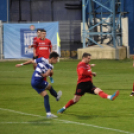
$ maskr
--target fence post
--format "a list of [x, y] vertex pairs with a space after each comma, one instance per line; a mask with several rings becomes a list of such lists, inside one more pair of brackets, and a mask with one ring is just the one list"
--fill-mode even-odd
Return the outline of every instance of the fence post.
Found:
[[0, 19], [0, 59], [3, 59], [3, 50], [2, 37], [2, 21]]

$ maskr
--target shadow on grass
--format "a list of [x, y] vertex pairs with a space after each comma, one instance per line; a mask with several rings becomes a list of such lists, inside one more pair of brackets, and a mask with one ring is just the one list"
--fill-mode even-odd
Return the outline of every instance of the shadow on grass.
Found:
[[41, 126], [45, 126], [43, 125], [48, 126], [53, 125], [53, 119], [47, 119], [45, 118], [43, 119], [31, 121], [27, 122], [32, 125], [36, 125], [37, 127], [37, 125]]
[[68, 114], [64, 113], [64, 115], [74, 116], [79, 119], [82, 120], [87, 120], [95, 118], [112, 118], [110, 117], [114, 118], [118, 118], [120, 116], [118, 115], [84, 115], [72, 114]]

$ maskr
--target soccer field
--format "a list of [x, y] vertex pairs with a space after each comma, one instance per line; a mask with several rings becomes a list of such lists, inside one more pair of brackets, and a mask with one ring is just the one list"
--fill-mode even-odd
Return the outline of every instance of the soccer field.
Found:
[[15, 68], [15, 64], [20, 63], [20, 61], [12, 62], [0, 62], [0, 134], [77, 134], [134, 134], [134, 97], [129, 96], [132, 90], [134, 79], [134, 69], [132, 66], [132, 60], [125, 60], [121, 61], [113, 60], [92, 60], [91, 63], [97, 65], [91, 70], [97, 73], [97, 76], [93, 78], [94, 85], [100, 88], [105, 92], [109, 94], [113, 94], [116, 90], [120, 90], [120, 95], [113, 101], [103, 99], [97, 95], [85, 94], [78, 103], [69, 108], [62, 114], [57, 115], [57, 111], [65, 105], [69, 100], [73, 98], [75, 92], [76, 84], [77, 80], [76, 67], [79, 61], [77, 60], [64, 60], [54, 65], [54, 82], [52, 85], [56, 91], [62, 90], [63, 95], [59, 102], [58, 102], [48, 93], [50, 97], [50, 104], [52, 113], [58, 116], [58, 118], [52, 119], [46, 119], [46, 116], [44, 106], [44, 99], [38, 95], [36, 91], [31, 87], [31, 78], [33, 70], [32, 65], [27, 65], [20, 68]]

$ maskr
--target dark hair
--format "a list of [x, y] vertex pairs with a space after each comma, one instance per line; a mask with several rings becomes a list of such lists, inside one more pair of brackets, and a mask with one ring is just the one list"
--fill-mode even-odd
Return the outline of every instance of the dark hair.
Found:
[[46, 30], [42, 29], [41, 32], [46, 32]]
[[84, 52], [82, 56], [82, 58], [85, 57], [85, 58], [89, 56], [91, 56], [91, 54], [89, 53]]
[[56, 52], [51, 52], [49, 58], [50, 59], [54, 57], [55, 58], [59, 57], [59, 54]]
[[41, 29], [37, 29], [37, 32], [43, 30]]

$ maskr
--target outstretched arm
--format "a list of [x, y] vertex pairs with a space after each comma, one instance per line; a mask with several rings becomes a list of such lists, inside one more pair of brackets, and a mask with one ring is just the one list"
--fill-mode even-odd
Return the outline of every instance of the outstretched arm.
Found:
[[92, 64], [89, 66], [93, 67], [97, 65], [96, 64]]
[[20, 67], [24, 65], [30, 64], [34, 64], [36, 62], [32, 59], [30, 60], [29, 60], [23, 63], [14, 65], [17, 67]]

